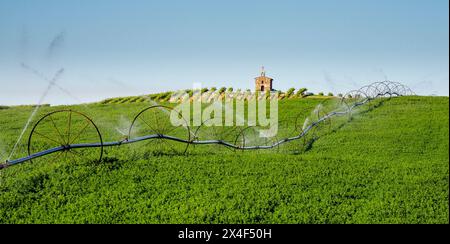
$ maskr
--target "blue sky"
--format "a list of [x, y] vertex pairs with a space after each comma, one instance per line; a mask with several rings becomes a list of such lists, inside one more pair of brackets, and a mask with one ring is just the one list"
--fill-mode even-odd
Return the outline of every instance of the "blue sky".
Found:
[[61, 104], [97, 101], [108, 97], [145, 94], [161, 91], [191, 88], [194, 82], [201, 82], [204, 86], [254, 88], [253, 78], [259, 74], [260, 67], [264, 64], [268, 75], [275, 79], [274, 88], [284, 90], [293, 87], [305, 87], [314, 92], [344, 92], [372, 82], [388, 79], [404, 83], [420, 94], [448, 95], [449, 83], [449, 0], [388, 0], [250, 1], [184, 1], [180, 0], [156, 1], [47, 1], [0, 0], [0, 104], [32, 104], [37, 102], [47, 86], [47, 82], [23, 67], [21, 62], [51, 78], [62, 67], [64, 72], [56, 84], [67, 92], [54, 87], [45, 99], [44, 103]]

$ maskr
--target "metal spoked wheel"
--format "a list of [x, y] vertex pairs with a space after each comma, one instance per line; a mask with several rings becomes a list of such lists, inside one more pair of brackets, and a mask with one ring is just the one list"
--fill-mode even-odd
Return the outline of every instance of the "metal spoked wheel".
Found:
[[[28, 154], [32, 155], [43, 151], [57, 149], [45, 158], [46, 161], [51, 162], [67, 161], [72, 162], [80, 162], [93, 161], [100, 162], [103, 155], [103, 140], [98, 128], [90, 118], [84, 114], [73, 110], [59, 110], [47, 114], [40, 119], [34, 126], [31, 131], [28, 141]], [[37, 159], [32, 160], [37, 162]]]
[[192, 152], [199, 153], [203, 152], [212, 153], [217, 153], [224, 152], [235, 151], [235, 149], [217, 143], [206, 145], [199, 145], [194, 142], [197, 141], [220, 141], [226, 143], [233, 144], [234, 140], [236, 136], [239, 132], [239, 127], [233, 126], [217, 126], [207, 124], [212, 120], [209, 119], [202, 122], [200, 126], [193, 127], [192, 132], [193, 135], [192, 140], [193, 144], [191, 148]]
[[[182, 117], [180, 112], [170, 107], [162, 105], [153, 105], [142, 110], [135, 116], [129, 130], [128, 140], [130, 140], [151, 135], [155, 135], [155, 138], [146, 140], [145, 151], [154, 155], [164, 155], [162, 154], [176, 155], [185, 154], [189, 146], [191, 139], [191, 133], [187, 121]], [[171, 114], [177, 116], [181, 124], [174, 125], [171, 120]], [[168, 139], [168, 137], [181, 139], [184, 142]]]
[[366, 101], [369, 99], [367, 95], [361, 91], [359, 90], [352, 90], [345, 94], [341, 99], [340, 103], [346, 110], [348, 114], [348, 119], [351, 120], [354, 110], [355, 107], [361, 105]]

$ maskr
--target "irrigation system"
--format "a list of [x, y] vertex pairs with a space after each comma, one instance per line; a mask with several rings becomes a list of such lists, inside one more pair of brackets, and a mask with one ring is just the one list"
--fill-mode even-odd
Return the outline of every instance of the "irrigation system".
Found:
[[[220, 145], [235, 150], [259, 150], [276, 148], [283, 144], [304, 138], [318, 126], [329, 121], [335, 116], [351, 116], [356, 108], [369, 103], [373, 100], [381, 98], [390, 98], [394, 96], [408, 96], [415, 95], [411, 89], [401, 83], [389, 81], [371, 83], [359, 89], [350, 91], [342, 96], [336, 109], [326, 113], [318, 113], [317, 118], [301, 128], [296, 128], [296, 135], [279, 140], [275, 140], [257, 145], [249, 145], [247, 133], [251, 133], [251, 127], [244, 128], [237, 135], [234, 140], [226, 140], [222, 138], [211, 140], [200, 140], [198, 134], [202, 126], [195, 129], [185, 126], [180, 126], [184, 131], [184, 137], [174, 136], [169, 133], [178, 128], [162, 129], [145, 119], [145, 117], [158, 121], [158, 116], [151, 112], [164, 110], [173, 112], [173, 108], [161, 105], [150, 106], [140, 111], [134, 118], [128, 131], [128, 135], [123, 139], [118, 141], [104, 142], [99, 129], [92, 119], [82, 113], [72, 110], [60, 110], [51, 112], [45, 115], [36, 122], [30, 133], [27, 146], [28, 156], [0, 163], [0, 169], [50, 155], [57, 157], [84, 157], [80, 150], [96, 150], [95, 154], [98, 160], [102, 160], [104, 148], [125, 145], [145, 141], [153, 140], [160, 144], [168, 142], [185, 143], [184, 153], [189, 145]], [[59, 117], [69, 118], [63, 127], [56, 125]], [[83, 125], [77, 128], [77, 133], [71, 133], [75, 123]], [[45, 148], [37, 142], [39, 139], [48, 141]], [[148, 126], [146, 127], [138, 126], [139, 122]], [[82, 139], [84, 134], [89, 136]], [[49, 132], [50, 128], [53, 132]]]

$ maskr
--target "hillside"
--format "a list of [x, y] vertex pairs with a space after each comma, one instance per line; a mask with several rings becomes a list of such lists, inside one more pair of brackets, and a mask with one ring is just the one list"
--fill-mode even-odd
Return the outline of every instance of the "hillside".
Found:
[[[190, 147], [188, 155], [153, 152], [147, 143], [107, 148], [102, 163], [39, 160], [11, 167], [0, 171], [0, 223], [261, 223], [449, 223], [449, 125], [449, 99], [445, 97], [401, 97], [386, 100], [355, 115], [350, 121], [333, 125], [332, 129], [321, 132], [316, 140], [301, 150], [291, 150], [297, 142], [275, 150], [236, 152], [218, 146]], [[100, 128], [105, 141], [117, 140], [122, 137], [134, 115], [149, 104], [138, 102], [123, 104], [98, 104], [73, 106], [69, 108], [88, 114]], [[32, 109], [28, 107], [0, 109], [0, 155], [5, 156], [14, 143]], [[281, 137], [293, 129], [298, 113], [303, 121], [322, 100], [318, 99], [291, 99], [280, 101]], [[44, 107], [34, 121], [47, 112], [68, 107]], [[27, 155], [23, 141], [15, 157]]]

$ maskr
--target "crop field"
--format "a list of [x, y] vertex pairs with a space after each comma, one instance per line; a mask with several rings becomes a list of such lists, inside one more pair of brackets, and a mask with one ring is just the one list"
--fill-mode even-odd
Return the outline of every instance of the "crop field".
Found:
[[[338, 118], [320, 126], [304, 139], [284, 144], [269, 150], [235, 151], [220, 145], [189, 145], [167, 140], [155, 139], [118, 147], [105, 148], [102, 161], [98, 162], [100, 151], [95, 148], [60, 152], [0, 170], [0, 223], [449, 223], [449, 97], [407, 96], [381, 99], [361, 108], [349, 117]], [[116, 98], [93, 104], [54, 107], [46, 106], [41, 108], [33, 119], [31, 125], [35, 125], [41, 117], [50, 112], [60, 110], [74, 110], [86, 115], [94, 121], [104, 142], [124, 140], [128, 136], [137, 137], [149, 134], [167, 134], [184, 138], [198, 136], [205, 140], [218, 138], [235, 143], [242, 143], [241, 128], [171, 128], [166, 110], [151, 110], [130, 128], [136, 113], [151, 105], [144, 99], [131, 97], [126, 99]], [[96, 142], [100, 140], [97, 130], [81, 114], [69, 113], [72, 122], [67, 126], [67, 113], [56, 113], [51, 117], [46, 117], [36, 128], [31, 148], [27, 148], [28, 136], [34, 126], [27, 128], [11, 159], [27, 156], [29, 151], [36, 152], [57, 146], [61, 142]], [[314, 113], [319, 104], [333, 104], [333, 99], [319, 98], [288, 98], [279, 102], [279, 130], [277, 140], [295, 135]], [[17, 107], [0, 107], [0, 162], [7, 159], [33, 109], [30, 105]], [[246, 140], [246, 145], [253, 142]]]

